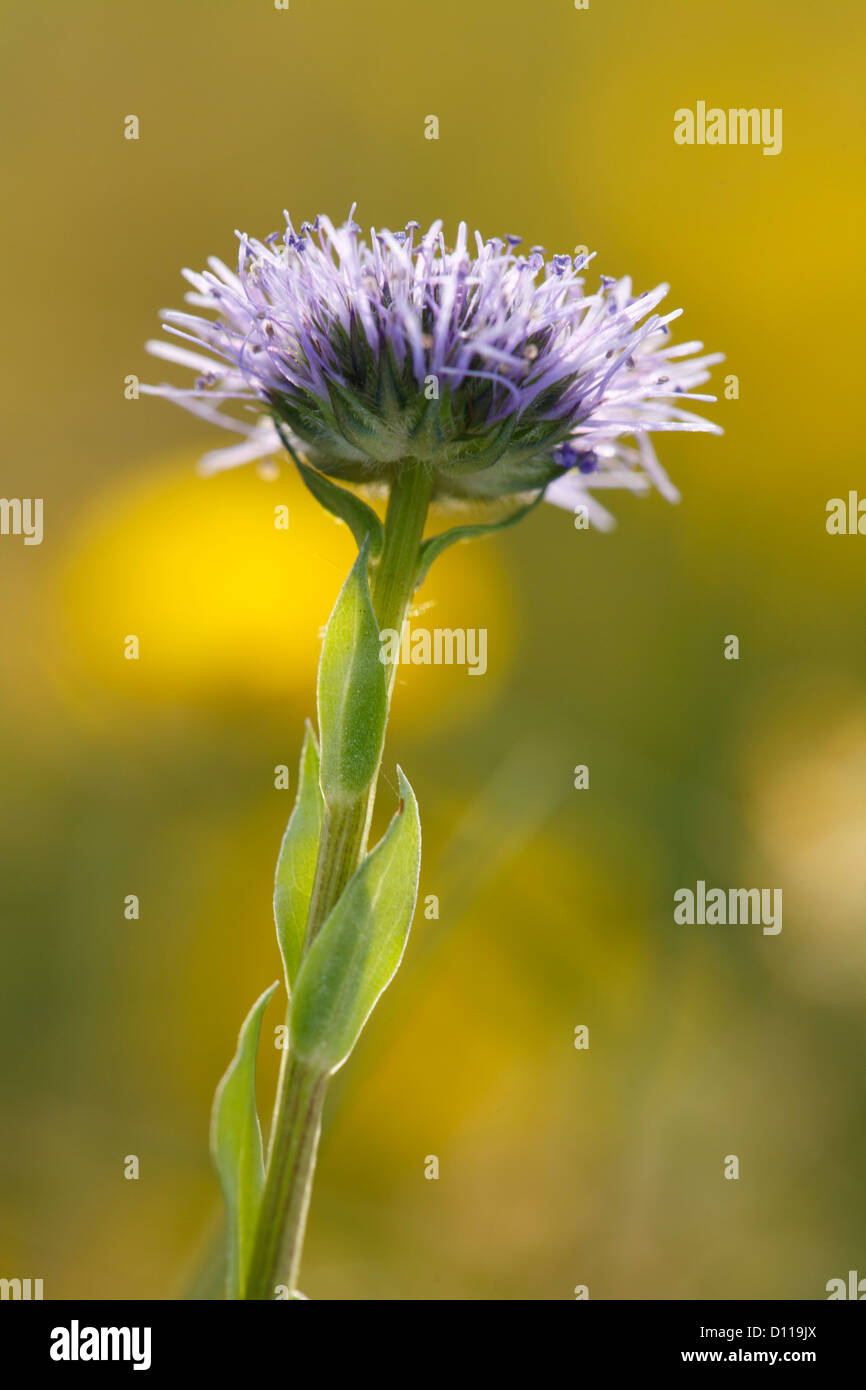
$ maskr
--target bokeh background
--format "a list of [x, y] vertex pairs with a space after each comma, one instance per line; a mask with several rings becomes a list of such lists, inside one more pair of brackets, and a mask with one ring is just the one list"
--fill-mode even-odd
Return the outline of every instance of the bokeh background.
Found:
[[[172, 375], [143, 354], [160, 306], [180, 304], [180, 267], [233, 253], [235, 227], [266, 235], [289, 206], [297, 220], [357, 207], [364, 226], [445, 217], [563, 251], [584, 243], [600, 252], [591, 270], [632, 275], [639, 289], [667, 279], [686, 313], [677, 333], [725, 351], [741, 395], [711, 408], [726, 437], [666, 437], [661, 453], [685, 500], [615, 498], [616, 533], [585, 535], [551, 507], [493, 541], [448, 553], [419, 597], [436, 625], [488, 628], [489, 673], [412, 669], [401, 678], [386, 766], [405, 765], [421, 800], [426, 836], [421, 893], [439, 895], [439, 921], [418, 916], [404, 968], [331, 1094], [302, 1282], [312, 1298], [569, 1299], [579, 1283], [595, 1298], [823, 1298], [826, 1280], [866, 1266], [864, 1040], [866, 748], [862, 538], [826, 535], [825, 502], [862, 485], [860, 329], [863, 264], [851, 176], [864, 133], [860, 94], [863, 9], [848, 3], [595, 0], [581, 13], [567, 0], [441, 0], [433, 7], [341, 0], [192, 0], [139, 4], [5, 5], [0, 84], [4, 114], [3, 496], [45, 498], [44, 544], [2, 536], [2, 1030], [0, 1275], [44, 1278], [45, 1297], [173, 1297], [210, 1291], [220, 1205], [206, 1150], [210, 1100], [250, 1001], [279, 973], [269, 905], [273, 863], [293, 794], [274, 789], [274, 766], [296, 763], [304, 717], [312, 712], [318, 635], [352, 555], [348, 537], [310, 504], [290, 470], [270, 482], [249, 469], [204, 482], [193, 471], [214, 432], [161, 401], [124, 399], [124, 377]], [[784, 109], [784, 152], [674, 145], [673, 112], [697, 102]], [[696, 883], [784, 888], [784, 931], [674, 925], [673, 891]], [[277, 1060], [268, 1017], [258, 1085], [267, 1115]], [[590, 766], [590, 790], [572, 789], [574, 765]], [[140, 636], [141, 660], [122, 659], [127, 633]], [[723, 660], [725, 635], [740, 636], [740, 661]], [[723, 1180], [726, 1154], [739, 1155], [740, 1181]], [[140, 895], [140, 921], [123, 918], [128, 893]], [[279, 503], [291, 508], [287, 534], [271, 524]], [[140, 117], [140, 140], [123, 140], [126, 115]], [[590, 1050], [574, 1050], [576, 1025], [590, 1027]], [[140, 1157], [140, 1180], [123, 1179], [128, 1154]], [[440, 140], [424, 140], [426, 115], [439, 117]]]

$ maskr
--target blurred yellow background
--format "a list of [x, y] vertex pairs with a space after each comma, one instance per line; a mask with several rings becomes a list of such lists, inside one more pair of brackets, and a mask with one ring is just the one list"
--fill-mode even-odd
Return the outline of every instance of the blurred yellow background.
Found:
[[[726, 437], [663, 437], [658, 448], [684, 503], [613, 497], [620, 527], [611, 536], [575, 532], [567, 515], [542, 507], [518, 529], [442, 559], [420, 595], [441, 626], [487, 627], [490, 669], [482, 680], [445, 667], [402, 672], [385, 766], [404, 765], [419, 796], [426, 838], [421, 893], [440, 897], [439, 921], [418, 914], [405, 965], [331, 1093], [301, 1285], [312, 1298], [567, 1299], [584, 1283], [593, 1298], [822, 1298], [827, 1280], [866, 1267], [864, 1039], [866, 720], [862, 587], [865, 539], [827, 536], [825, 502], [862, 484], [858, 210], [851, 185], [861, 140], [862, 8], [851, 4], [605, 0], [406, 5], [254, 0], [152, 0], [140, 7], [51, 1], [5, 8], [0, 66], [5, 145], [4, 497], [44, 497], [44, 544], [1, 536], [3, 851], [0, 1276], [43, 1277], [46, 1297], [176, 1297], [199, 1288], [221, 1207], [206, 1148], [210, 1101], [250, 1002], [279, 972], [270, 905], [273, 865], [292, 795], [274, 788], [274, 766], [296, 766], [304, 716], [313, 714], [317, 639], [351, 557], [351, 540], [312, 505], [290, 468], [268, 482], [249, 469], [205, 482], [194, 461], [225, 438], [161, 401], [124, 399], [124, 378], [172, 376], [143, 353], [160, 307], [181, 303], [180, 267], [234, 254], [234, 228], [260, 235], [323, 211], [341, 220], [355, 199], [364, 227], [440, 217], [560, 250], [597, 249], [591, 273], [632, 274], [638, 289], [670, 279], [678, 334], [724, 351], [741, 393], [710, 408]], [[672, 893], [703, 878], [713, 885], [783, 887], [784, 930], [675, 926]], [[673, 111], [696, 103], [784, 109], [784, 151], [676, 146]], [[275, 1068], [271, 1009], [260, 1068], [260, 1110], [268, 1116]], [[122, 659], [128, 633], [141, 637], [141, 660]], [[572, 789], [574, 765], [590, 766], [589, 790]], [[740, 1156], [740, 1180], [723, 1180], [725, 1155]], [[275, 505], [289, 505], [290, 530], [274, 531]], [[722, 659], [729, 633], [740, 636], [740, 661]], [[122, 915], [129, 893], [141, 897], [140, 921]], [[590, 1050], [574, 1050], [576, 1025], [590, 1027]], [[140, 118], [140, 140], [122, 138], [127, 115]], [[140, 1180], [122, 1176], [128, 1154], [140, 1157]], [[423, 138], [427, 115], [439, 117], [439, 141]]]

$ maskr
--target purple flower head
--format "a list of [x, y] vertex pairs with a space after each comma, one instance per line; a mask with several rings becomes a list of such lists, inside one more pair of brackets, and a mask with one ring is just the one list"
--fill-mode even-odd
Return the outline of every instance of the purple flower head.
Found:
[[601, 526], [610, 518], [589, 496], [588, 489], [620, 487], [643, 492], [653, 483], [669, 498], [677, 497], [649, 445], [651, 431], [719, 429], [683, 407], [686, 401], [716, 399], [696, 393], [721, 355], [700, 355], [701, 343], [671, 344], [667, 325], [681, 312], [657, 313], [667, 285], [634, 297], [629, 279], [602, 278], [599, 290], [587, 295], [580, 272], [591, 257], [556, 255], [546, 261], [541, 247], [521, 256], [517, 236], [470, 242], [463, 223], [452, 248], [447, 247], [438, 221], [424, 235], [413, 221], [402, 232], [373, 231], [366, 242], [352, 216], [339, 228], [322, 216], [296, 230], [286, 213], [286, 231], [258, 241], [241, 234], [237, 273], [213, 257], [202, 275], [187, 270], [189, 312], [165, 311], [161, 318], [175, 342], [150, 342], [150, 352], [195, 371], [195, 385], [185, 390], [166, 385], [143, 389], [169, 397], [210, 421], [246, 436], [242, 443], [205, 455], [206, 469], [227, 467], [280, 451], [282, 435], [315, 469], [354, 483], [386, 481], [409, 460], [421, 461], [435, 472], [434, 496], [481, 500], [545, 490], [547, 499], [571, 508], [583, 503]]

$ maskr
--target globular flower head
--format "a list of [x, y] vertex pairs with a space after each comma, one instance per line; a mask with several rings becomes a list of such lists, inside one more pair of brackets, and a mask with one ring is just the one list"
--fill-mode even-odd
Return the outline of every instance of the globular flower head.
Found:
[[[207, 467], [229, 466], [279, 451], [282, 439], [328, 476], [356, 483], [384, 482], [415, 460], [434, 471], [434, 497], [483, 500], [546, 490], [546, 497], [570, 508], [583, 501], [602, 525], [606, 516], [589, 498], [589, 490], [614, 486], [641, 492], [653, 482], [670, 497], [676, 495], [657, 462], [648, 435], [657, 430], [717, 430], [683, 404], [715, 397], [694, 394], [720, 356], [700, 355], [701, 343], [671, 344], [668, 325], [680, 312], [657, 313], [668, 286], [634, 296], [629, 279], [602, 278], [598, 290], [587, 295], [581, 273], [591, 257], [559, 255], [547, 259], [539, 246], [522, 255], [517, 237], [469, 242], [465, 223], [449, 249], [438, 221], [422, 236], [416, 222], [401, 232], [374, 231], [367, 243], [352, 218], [336, 229], [326, 216], [295, 229], [286, 213], [286, 231], [258, 241], [241, 234], [237, 273], [212, 257], [205, 273], [183, 272], [193, 288], [186, 301], [202, 313], [164, 311], [167, 331], [193, 347], [161, 341], [148, 344], [154, 354], [192, 368], [198, 376], [192, 389], [150, 388], [247, 437], [244, 443], [206, 456]], [[232, 402], [246, 408], [245, 417], [231, 415]]]

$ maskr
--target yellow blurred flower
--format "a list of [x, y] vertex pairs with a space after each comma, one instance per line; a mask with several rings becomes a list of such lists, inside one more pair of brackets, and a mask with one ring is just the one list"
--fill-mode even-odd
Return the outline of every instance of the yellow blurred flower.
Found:
[[[111, 489], [80, 519], [75, 544], [64, 557], [58, 577], [67, 650], [63, 673], [101, 691], [154, 703], [288, 700], [311, 713], [322, 629], [356, 552], [350, 532], [315, 503], [292, 470], [266, 480], [248, 468], [203, 481], [195, 472], [195, 454], [175, 458]], [[427, 665], [400, 668], [399, 681], [412, 683], [412, 716], [425, 719], [459, 705], [467, 694], [484, 698], [507, 670], [513, 644], [513, 605], [495, 543], [458, 546], [437, 566], [419, 595], [410, 628], [485, 628], [490, 636], [486, 680], [470, 680], [467, 667]], [[126, 655], [132, 637], [138, 638], [136, 659]]]

